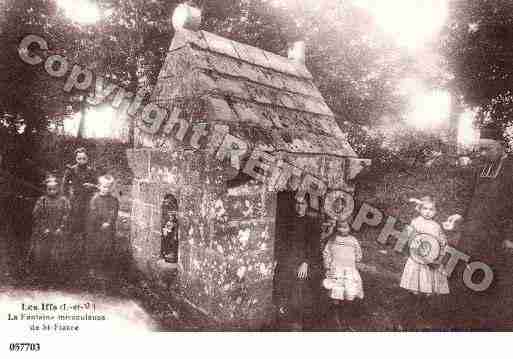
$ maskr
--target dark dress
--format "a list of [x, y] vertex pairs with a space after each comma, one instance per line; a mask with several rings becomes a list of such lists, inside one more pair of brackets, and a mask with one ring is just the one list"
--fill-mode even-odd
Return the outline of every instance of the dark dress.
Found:
[[[95, 194], [91, 200], [88, 214], [87, 223], [86, 253], [85, 254], [91, 268], [100, 269], [104, 269], [108, 263], [113, 265], [114, 259], [116, 224], [119, 208], [119, 200], [110, 194], [105, 195]], [[102, 228], [103, 223], [109, 223], [109, 228]]]
[[[320, 227], [317, 220], [307, 216], [302, 217], [295, 217], [294, 221], [288, 226], [279, 226], [277, 234], [279, 238], [276, 243], [275, 252], [277, 263], [274, 280], [274, 302], [276, 306], [287, 308], [288, 320], [299, 322], [309, 321], [315, 314], [319, 307], [321, 268], [322, 259], [320, 239]], [[299, 266], [304, 262], [308, 264], [308, 279], [299, 279], [297, 275]]]
[[66, 253], [63, 251], [68, 234], [68, 230], [70, 207], [69, 201], [63, 196], [50, 197], [48, 196], [43, 196], [38, 199], [33, 211], [33, 230], [31, 238], [31, 247], [29, 255], [32, 259], [34, 268], [40, 272], [45, 272], [52, 268], [55, 269], [66, 260]]
[[[480, 293], [472, 291], [465, 286], [462, 279], [465, 266], [459, 264], [451, 277], [455, 291], [455, 301], [462, 300], [464, 305], [469, 305], [464, 302], [465, 297], [475, 299], [477, 304], [475, 311], [477, 317], [488, 317], [487, 313], [483, 314], [483, 310], [494, 310], [489, 303], [504, 303], [504, 301], [511, 301], [513, 306], [513, 268], [512, 253], [501, 246], [506, 239], [513, 240], [513, 160], [508, 156], [502, 160], [502, 164], [495, 162], [494, 167], [501, 165], [497, 176], [487, 176], [486, 173], [492, 173], [497, 170], [486, 171], [488, 166], [480, 168], [475, 177], [474, 191], [471, 201], [465, 214], [461, 237], [457, 248], [470, 256], [470, 262], [478, 260], [483, 262], [490, 266], [494, 273], [493, 283], [486, 291]], [[486, 306], [478, 305], [485, 298]]]
[[493, 165], [496, 167], [489, 172], [495, 172], [500, 165], [500, 170], [496, 177], [490, 176], [489, 177], [483, 176], [483, 168], [479, 169], [475, 176], [474, 191], [471, 201], [464, 217], [465, 219], [461, 241], [461, 248], [472, 257], [484, 259], [493, 259], [496, 254], [502, 251], [501, 247], [504, 239], [513, 239], [512, 235], [513, 225], [513, 195], [513, 160], [507, 156], [502, 162], [498, 161]]
[[84, 183], [96, 184], [96, 173], [89, 165], [83, 166], [76, 164], [72, 166], [68, 166], [64, 174], [63, 182], [62, 183], [63, 189], [62, 193], [67, 196], [68, 196], [72, 205], [71, 214], [71, 230], [73, 234], [83, 234], [85, 231], [85, 220], [86, 220], [89, 203], [95, 192], [95, 189], [84, 186]]

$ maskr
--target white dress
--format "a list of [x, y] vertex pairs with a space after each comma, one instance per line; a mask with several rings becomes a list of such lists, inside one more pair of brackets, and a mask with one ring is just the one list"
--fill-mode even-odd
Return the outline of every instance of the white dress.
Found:
[[[430, 294], [449, 294], [449, 288], [447, 276], [444, 274], [442, 265], [437, 268], [432, 268], [426, 264], [418, 262], [410, 256], [405, 265], [401, 279], [400, 286], [405, 289], [415, 292]], [[444, 255], [447, 242], [441, 227], [437, 222], [419, 216], [411, 221], [410, 225], [417, 234], [427, 234], [433, 236], [438, 240], [440, 247], [440, 256]]]
[[352, 236], [347, 236], [335, 235], [326, 245], [323, 251], [323, 260], [326, 271], [326, 277], [323, 282], [323, 286], [329, 290], [329, 295], [332, 299], [345, 300], [351, 300], [364, 297], [362, 281], [356, 265], [362, 258], [362, 253], [361, 248], [356, 238]]

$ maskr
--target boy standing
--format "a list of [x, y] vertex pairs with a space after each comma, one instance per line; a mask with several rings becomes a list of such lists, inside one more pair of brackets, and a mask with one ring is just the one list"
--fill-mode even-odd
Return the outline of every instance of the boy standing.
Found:
[[87, 247], [86, 255], [89, 261], [92, 271], [103, 269], [107, 269], [107, 265], [112, 266], [113, 253], [114, 249], [116, 230], [116, 223], [118, 215], [119, 205], [119, 201], [111, 194], [114, 186], [114, 178], [110, 175], [105, 175], [98, 178], [99, 185], [99, 189], [98, 193], [94, 195], [90, 202], [87, 224]]

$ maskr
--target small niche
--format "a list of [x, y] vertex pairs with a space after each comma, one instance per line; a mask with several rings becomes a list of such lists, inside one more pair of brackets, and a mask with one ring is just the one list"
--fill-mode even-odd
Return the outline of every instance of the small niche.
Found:
[[175, 196], [171, 194], [166, 194], [163, 199], [161, 211], [162, 215], [161, 222], [161, 257], [168, 263], [177, 263], [178, 259], [178, 219], [177, 215], [178, 211], [178, 203]]

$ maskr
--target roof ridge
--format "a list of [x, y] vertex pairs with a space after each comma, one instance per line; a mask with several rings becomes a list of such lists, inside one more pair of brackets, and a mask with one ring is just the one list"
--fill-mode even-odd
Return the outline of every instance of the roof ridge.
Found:
[[[261, 69], [272, 71], [279, 74], [283, 74], [294, 77], [300, 80], [307, 80], [309, 81], [313, 78], [311, 77], [298, 76], [297, 74], [278, 70], [276, 68], [272, 67], [263, 66], [253, 62], [248, 61], [244, 59], [237, 57], [231, 56], [221, 52], [215, 51], [209, 48], [204, 48], [200, 46], [192, 41], [188, 42], [188, 45], [198, 49], [201, 51], [205, 51], [217, 55], [226, 57], [238, 61], [243, 62], [252, 66], [255, 66]], [[291, 61], [280, 55], [275, 56], [279, 56], [289, 61]], [[183, 46], [176, 48], [177, 49], [183, 48]], [[244, 46], [250, 46], [249, 44]], [[259, 48], [254, 47], [258, 50]], [[259, 50], [266, 51], [261, 49]]]
[[[304, 65], [300, 65], [287, 57], [262, 49], [258, 47], [240, 42], [203, 30], [191, 34], [191, 30], [180, 30], [182, 36], [181, 41], [205, 51], [226, 56], [236, 60], [244, 62], [257, 67], [275, 71], [275, 72], [292, 76], [302, 80], [306, 79], [311, 80], [313, 77], [309, 70]], [[255, 58], [264, 57], [269, 66], [263, 65], [261, 61], [250, 61], [251, 56], [240, 52], [243, 47], [255, 51], [252, 55], [259, 54]], [[271, 65], [273, 56], [277, 59], [284, 65], [281, 70]], [[213, 44], [215, 40], [222, 40], [223, 45], [230, 44], [229, 49], [224, 47], [218, 42], [217, 47]], [[235, 46], [237, 43], [240, 47]]]

